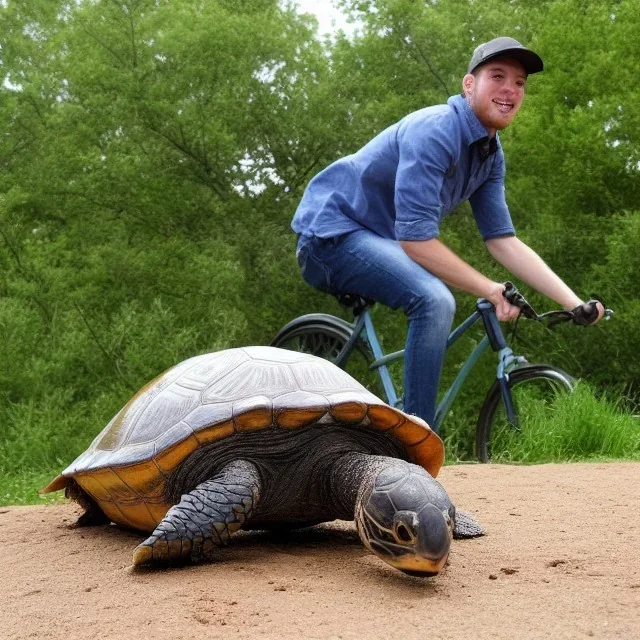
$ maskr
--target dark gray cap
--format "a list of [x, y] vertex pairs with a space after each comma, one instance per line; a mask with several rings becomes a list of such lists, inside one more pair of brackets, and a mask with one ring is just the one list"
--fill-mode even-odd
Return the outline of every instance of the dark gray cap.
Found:
[[480, 66], [493, 59], [499, 57], [503, 57], [515, 59], [522, 64], [525, 70], [528, 75], [543, 71], [543, 61], [536, 53], [525, 47], [515, 39], [508, 37], [498, 37], [488, 42], [481, 44], [475, 49], [468, 67], [468, 73], [471, 73]]

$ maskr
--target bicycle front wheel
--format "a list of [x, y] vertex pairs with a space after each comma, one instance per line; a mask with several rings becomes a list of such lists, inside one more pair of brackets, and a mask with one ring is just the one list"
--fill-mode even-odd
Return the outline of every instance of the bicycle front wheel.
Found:
[[[272, 341], [271, 346], [312, 354], [334, 362], [353, 332], [353, 325], [342, 319], [328, 314], [309, 314], [295, 319], [281, 329]], [[355, 344], [344, 366], [345, 370], [374, 394], [380, 397], [384, 397], [384, 391], [378, 374], [368, 368], [374, 358], [369, 346], [365, 340], [359, 339]]]
[[479, 416], [476, 432], [476, 453], [480, 462], [503, 461], [512, 461], [522, 459], [523, 455], [518, 453], [525, 435], [549, 420], [552, 414], [559, 395], [572, 392], [575, 385], [575, 379], [569, 374], [562, 370], [549, 365], [527, 365], [512, 371], [509, 375], [509, 385], [519, 423], [517, 428], [508, 420], [499, 384], [496, 380], [487, 394]]

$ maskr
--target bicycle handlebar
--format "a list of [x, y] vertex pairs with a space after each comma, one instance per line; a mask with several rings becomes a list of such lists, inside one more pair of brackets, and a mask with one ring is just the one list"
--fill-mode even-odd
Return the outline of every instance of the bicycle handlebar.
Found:
[[[576, 310], [554, 310], [540, 314], [538, 314], [532, 306], [518, 290], [512, 282], [508, 281], [504, 283], [505, 288], [502, 295], [513, 305], [520, 308], [522, 315], [527, 318], [538, 321], [544, 321], [550, 327], [565, 322], [574, 321], [575, 323], [584, 325], [586, 323], [577, 321]], [[607, 308], [605, 304], [600, 300], [595, 297], [587, 303], [594, 306], [599, 301], [605, 309], [603, 319], [609, 320], [614, 313], [611, 309]]]

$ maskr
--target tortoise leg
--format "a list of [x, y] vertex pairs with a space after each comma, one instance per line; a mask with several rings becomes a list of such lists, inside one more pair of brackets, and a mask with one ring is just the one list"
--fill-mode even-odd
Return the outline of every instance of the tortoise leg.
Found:
[[454, 538], [458, 539], [463, 538], [471, 538], [486, 535], [483, 529], [473, 516], [463, 511], [456, 510], [453, 534]]
[[213, 549], [227, 544], [230, 534], [239, 529], [250, 515], [259, 498], [261, 485], [258, 469], [252, 464], [241, 459], [226, 465], [217, 476], [200, 484], [190, 492], [183, 495], [181, 501], [170, 509], [151, 535], [134, 550], [134, 565], [153, 564], [166, 564], [172, 562], [197, 562], [204, 559], [212, 559]]
[[74, 500], [83, 507], [85, 511], [80, 516], [73, 527], [82, 527], [97, 526], [107, 524], [111, 521], [94, 500], [79, 486], [75, 480], [70, 480], [65, 490], [65, 497]]

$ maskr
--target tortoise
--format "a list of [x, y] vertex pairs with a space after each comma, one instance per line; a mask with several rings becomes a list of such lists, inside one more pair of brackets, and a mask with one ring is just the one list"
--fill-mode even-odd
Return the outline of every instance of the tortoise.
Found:
[[195, 356], [164, 372], [137, 392], [96, 437], [90, 447], [44, 489], [43, 493], [66, 489], [66, 495], [85, 507], [77, 526], [113, 523], [152, 534], [134, 549], [133, 565], [164, 565], [213, 560], [216, 548], [227, 543], [231, 534], [239, 529], [271, 529], [303, 527], [337, 519], [354, 520], [363, 544], [384, 561], [406, 573], [423, 576], [438, 574], [447, 560], [452, 537], [472, 537], [484, 533], [473, 517], [456, 510], [442, 486], [434, 479], [444, 461], [443, 441], [420, 419], [384, 403], [336, 365], [313, 355], [269, 347], [251, 346]]

